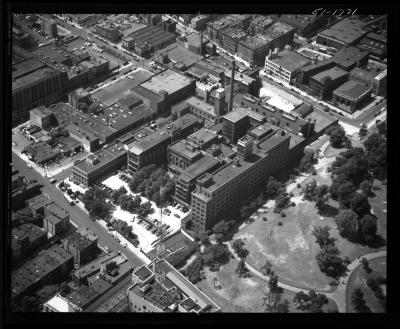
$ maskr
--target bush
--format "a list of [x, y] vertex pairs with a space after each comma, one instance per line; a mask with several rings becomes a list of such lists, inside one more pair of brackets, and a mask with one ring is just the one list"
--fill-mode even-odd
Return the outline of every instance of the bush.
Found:
[[281, 217], [286, 217], [286, 214], [282, 211], [280, 214]]

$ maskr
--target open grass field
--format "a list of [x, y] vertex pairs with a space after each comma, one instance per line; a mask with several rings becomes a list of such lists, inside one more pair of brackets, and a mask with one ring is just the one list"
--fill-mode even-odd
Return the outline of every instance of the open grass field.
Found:
[[[238, 262], [236, 259], [231, 259], [229, 263], [221, 267], [218, 272], [212, 272], [205, 268], [206, 279], [196, 284], [200, 288], [221, 307], [223, 312], [264, 312], [263, 300], [264, 294], [268, 291], [267, 284], [265, 281], [255, 276], [244, 278], [239, 278], [235, 272]], [[289, 309], [290, 312], [299, 312], [292, 303], [295, 293], [285, 290], [282, 296], [282, 300], [288, 300], [290, 304]], [[330, 300], [328, 304], [322, 309], [326, 312], [329, 310], [336, 310], [336, 304]], [[215, 276], [222, 287], [219, 290], [214, 288], [214, 280]]]
[[[262, 267], [268, 259], [273, 265], [273, 269], [282, 282], [304, 289], [312, 289], [329, 292], [332, 279], [320, 271], [315, 258], [320, 249], [319, 245], [315, 242], [315, 238], [312, 234], [314, 225], [327, 225], [331, 227], [331, 236], [337, 239], [336, 243], [343, 256], [347, 256], [350, 260], [367, 253], [385, 249], [385, 245], [378, 248], [372, 248], [358, 244], [352, 243], [339, 236], [334, 219], [334, 210], [331, 217], [323, 217], [322, 221], [313, 202], [300, 202], [294, 207], [290, 207], [284, 211], [288, 215], [284, 218], [270, 210], [267, 214], [259, 214], [257, 219], [234, 235], [234, 239], [240, 238], [244, 240], [245, 246], [249, 251], [247, 261], [256, 268]], [[262, 217], [267, 217], [267, 221], [263, 221]]]
[[[367, 279], [371, 277], [375, 278], [379, 276], [386, 278], [387, 269], [386, 262], [386, 257], [381, 257], [369, 261], [369, 267], [373, 270], [370, 274], [366, 273], [362, 266], [360, 266], [354, 270], [349, 279], [348, 283], [348, 287], [346, 293], [346, 311], [349, 313], [354, 313], [355, 311], [353, 308], [351, 301], [351, 296], [356, 288], [360, 288], [363, 292], [366, 303], [373, 313], [380, 313], [384, 311], [378, 301], [373, 292], [366, 284]], [[386, 286], [382, 286], [383, 292], [386, 293]]]

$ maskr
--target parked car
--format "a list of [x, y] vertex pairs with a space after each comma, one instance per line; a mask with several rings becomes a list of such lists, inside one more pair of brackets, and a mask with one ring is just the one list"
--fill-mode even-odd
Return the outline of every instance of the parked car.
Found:
[[71, 201], [69, 202], [70, 206], [76, 205], [75, 204], [75, 202], [73, 201]]
[[178, 214], [174, 214], [175, 217], [177, 218], [181, 218]]
[[110, 254], [111, 250], [109, 247], [105, 246], [104, 248], [108, 254], [109, 252]]

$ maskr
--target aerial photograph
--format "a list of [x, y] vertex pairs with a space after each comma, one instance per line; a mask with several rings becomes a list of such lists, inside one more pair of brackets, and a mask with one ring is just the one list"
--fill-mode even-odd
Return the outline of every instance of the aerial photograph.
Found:
[[6, 164], [9, 174], [9, 219], [7, 252], [10, 256], [10, 312], [173, 313], [386, 313], [387, 253], [387, 44], [388, 14], [367, 15], [356, 9], [316, 10], [309, 14], [285, 14], [284, 7], [281, 14], [206, 13], [176, 14], [25, 13], [11, 12], [8, 26], [10, 79], [10, 160]]

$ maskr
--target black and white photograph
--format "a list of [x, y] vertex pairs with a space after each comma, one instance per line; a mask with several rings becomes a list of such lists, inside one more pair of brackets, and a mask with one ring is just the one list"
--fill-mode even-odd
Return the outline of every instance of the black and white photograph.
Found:
[[391, 47], [398, 49], [398, 40], [389, 37], [391, 12], [376, 13], [350, 4], [345, 7], [316, 5], [308, 11], [282, 8], [279, 13], [266, 7], [248, 13], [228, 7], [225, 13], [202, 9], [180, 14], [178, 9], [140, 13], [140, 7], [116, 9], [110, 3], [110, 13], [73, 11], [69, 6], [62, 12], [49, 8], [43, 11], [9, 10], [6, 36], [9, 87], [7, 112], [10, 159], [4, 163], [8, 174], [8, 220], [4, 219], [5, 257], [9, 257], [9, 295], [5, 289], [11, 313], [114, 313], [195, 313], [201, 317], [203, 313], [262, 313], [268, 320], [268, 313], [387, 313], [387, 258], [388, 238], [387, 201], [388, 170], [397, 167], [387, 161], [387, 111], [396, 112], [388, 93], [388, 76], [398, 75], [388, 58]]

